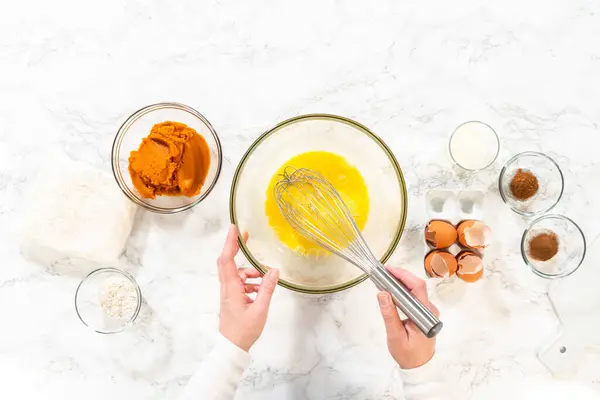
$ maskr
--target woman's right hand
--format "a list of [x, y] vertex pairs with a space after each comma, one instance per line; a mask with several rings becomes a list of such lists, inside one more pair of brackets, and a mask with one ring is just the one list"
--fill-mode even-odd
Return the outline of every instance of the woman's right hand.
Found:
[[[392, 356], [402, 369], [411, 369], [419, 367], [427, 363], [434, 355], [436, 342], [435, 338], [427, 338], [416, 326], [411, 320], [401, 320], [391, 296], [388, 292], [382, 291], [378, 295], [378, 300], [381, 312], [386, 328], [388, 348]], [[391, 274], [406, 286], [435, 316], [439, 318], [439, 312], [436, 306], [429, 301], [425, 281], [403, 269], [399, 268], [386, 267]]]

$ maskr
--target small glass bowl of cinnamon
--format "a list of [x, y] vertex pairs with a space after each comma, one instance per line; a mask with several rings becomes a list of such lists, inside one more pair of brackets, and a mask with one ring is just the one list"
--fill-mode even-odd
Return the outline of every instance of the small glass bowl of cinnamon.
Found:
[[215, 130], [204, 116], [189, 106], [177, 103], [159, 103], [144, 107], [129, 116], [117, 132], [112, 149], [112, 168], [117, 183], [126, 196], [136, 204], [152, 212], [163, 214], [173, 214], [187, 210], [202, 202], [216, 185], [222, 167], [222, 150], [220, 141]]
[[557, 205], [562, 196], [564, 188], [564, 180], [562, 172], [557, 163], [550, 157], [542, 153], [529, 151], [515, 155], [506, 162], [500, 173], [499, 180], [499, 191], [503, 201], [515, 212], [526, 217], [531, 217], [548, 212]]
[[578, 269], [585, 257], [586, 251], [586, 239], [580, 227], [572, 220], [562, 215], [550, 214], [541, 217], [533, 221], [523, 235], [521, 242], [521, 252], [524, 260], [534, 273], [541, 277], [549, 279], [561, 278], [569, 275]]

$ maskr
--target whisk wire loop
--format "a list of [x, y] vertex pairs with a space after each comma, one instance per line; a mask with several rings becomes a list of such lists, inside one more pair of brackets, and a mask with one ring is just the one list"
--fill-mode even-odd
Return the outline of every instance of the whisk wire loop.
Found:
[[374, 266], [364, 261], [374, 258], [363, 239], [350, 210], [334, 187], [321, 175], [314, 171], [306, 169], [296, 169], [287, 166], [282, 177], [275, 187], [275, 196], [282, 215], [299, 234], [347, 260], [367, 272]]
[[414, 295], [393, 277], [381, 264], [370, 250], [357, 225], [351, 211], [338, 192], [322, 175], [309, 169], [301, 168], [297, 169], [289, 166], [284, 169], [281, 180], [275, 185], [274, 193], [279, 209], [286, 220], [298, 234], [346, 260], [367, 273], [379, 289], [390, 291], [395, 303], [417, 326], [426, 336], [433, 337], [440, 331], [443, 325]]

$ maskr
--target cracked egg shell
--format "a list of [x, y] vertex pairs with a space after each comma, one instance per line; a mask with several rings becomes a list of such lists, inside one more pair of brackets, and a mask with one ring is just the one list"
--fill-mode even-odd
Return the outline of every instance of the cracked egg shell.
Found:
[[475, 220], [467, 220], [460, 223], [457, 228], [458, 240], [462, 246], [475, 249], [485, 249], [489, 244], [491, 236], [491, 229], [486, 224], [481, 221]]
[[471, 252], [466, 251], [461, 253], [456, 257], [457, 261], [457, 266], [458, 268], [456, 273], [459, 278], [464, 281], [470, 283], [478, 281], [483, 275], [484, 268], [482, 259], [477, 255]]
[[453, 255], [445, 251], [432, 250], [426, 257], [424, 261], [425, 270], [428, 276], [434, 278], [440, 278], [452, 276], [457, 272], [457, 261]]
[[457, 241], [457, 232], [455, 227], [451, 224], [445, 221], [437, 220], [431, 220], [425, 228], [425, 239], [429, 245], [437, 249], [447, 248]]

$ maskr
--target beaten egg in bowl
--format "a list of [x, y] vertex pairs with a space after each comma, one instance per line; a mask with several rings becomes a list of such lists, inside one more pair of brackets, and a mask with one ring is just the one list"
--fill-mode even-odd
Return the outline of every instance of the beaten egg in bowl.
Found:
[[330, 253], [318, 245], [306, 239], [296, 232], [292, 226], [287, 222], [279, 209], [274, 194], [276, 184], [281, 180], [285, 170], [289, 166], [309, 169], [319, 173], [333, 186], [349, 209], [354, 218], [359, 230], [363, 229], [366, 223], [369, 212], [369, 199], [367, 187], [363, 178], [357, 168], [347, 162], [342, 156], [326, 151], [311, 151], [294, 156], [283, 164], [271, 178], [266, 194], [265, 209], [269, 224], [274, 231], [278, 239], [288, 248], [304, 256], [312, 256], [317, 257], [326, 255]]

